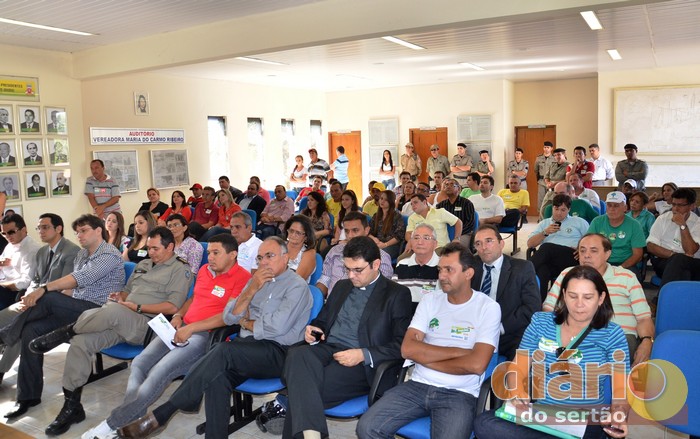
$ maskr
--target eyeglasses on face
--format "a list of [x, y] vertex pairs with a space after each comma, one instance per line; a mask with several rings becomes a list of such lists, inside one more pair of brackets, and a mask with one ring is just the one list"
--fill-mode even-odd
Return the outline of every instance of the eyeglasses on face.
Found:
[[286, 232], [290, 235], [297, 236], [305, 236], [306, 234], [305, 232], [292, 229], [290, 229]]
[[435, 240], [435, 238], [433, 236], [429, 235], [413, 235], [411, 238], [416, 241], [422, 240], [429, 241]]
[[367, 265], [361, 268], [352, 268], [345, 266], [344, 267], [345, 271], [349, 274], [348, 275], [355, 273], [353, 274], [360, 274], [371, 265], [369, 264], [367, 264]]
[[38, 225], [35, 229], [36, 231], [49, 230], [54, 228], [54, 226], [52, 225]]
[[268, 252], [263, 255], [259, 255], [256, 257], [256, 261], [259, 263], [263, 261], [264, 260], [270, 260], [278, 256], [276, 253], [274, 253]]
[[11, 236], [19, 232], [19, 229], [16, 228], [16, 229], [5, 231], [0, 232], [3, 236]]

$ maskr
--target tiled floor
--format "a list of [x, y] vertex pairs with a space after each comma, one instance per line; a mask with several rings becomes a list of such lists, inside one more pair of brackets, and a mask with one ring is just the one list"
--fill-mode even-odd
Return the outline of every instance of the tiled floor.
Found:
[[[26, 433], [38, 438], [45, 438], [43, 431], [56, 416], [63, 404], [61, 384], [63, 367], [67, 345], [63, 345], [46, 355], [44, 369], [44, 388], [42, 404], [31, 409], [26, 416], [15, 422], [8, 424]], [[82, 400], [88, 418], [81, 423], [73, 426], [62, 438], [78, 438], [85, 431], [101, 422], [111, 410], [122, 402], [124, 392], [129, 371], [127, 370], [85, 386]], [[197, 414], [179, 414], [173, 418], [166, 429], [156, 437], [174, 439], [203, 438], [195, 433], [195, 426], [205, 420], [203, 411]], [[16, 389], [16, 364], [14, 369], [7, 373], [0, 387], [0, 416], [13, 408]], [[659, 439], [664, 438], [675, 439], [688, 437], [656, 427], [636, 427], [632, 426], [628, 437], [632, 439]], [[341, 422], [329, 421], [330, 438], [355, 438], [355, 422]], [[253, 422], [230, 437], [239, 438], [274, 438], [271, 434], [261, 433]], [[525, 224], [519, 235], [519, 243], [522, 250], [516, 257], [525, 258], [527, 236], [534, 228], [536, 224], [533, 219], [529, 224]], [[179, 386], [179, 382], [174, 382], [156, 404], [160, 404]], [[513, 243], [509, 237], [506, 241], [505, 249], [509, 254]], [[656, 291], [649, 291], [650, 295], [655, 295]], [[263, 398], [255, 402], [262, 404]], [[6, 418], [0, 418], [1, 422], [6, 422]]]

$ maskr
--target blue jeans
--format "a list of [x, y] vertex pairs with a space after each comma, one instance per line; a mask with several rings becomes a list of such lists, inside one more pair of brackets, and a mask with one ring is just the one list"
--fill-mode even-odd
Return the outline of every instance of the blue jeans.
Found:
[[433, 386], [413, 381], [407, 381], [387, 391], [359, 420], [356, 430], [359, 439], [393, 438], [396, 431], [413, 420], [427, 416], [431, 416], [431, 439], [441, 439], [468, 438], [471, 433], [476, 407], [476, 399], [473, 395], [460, 391]]
[[107, 421], [110, 428], [117, 429], [137, 419], [145, 414], [149, 406], [159, 398], [163, 392], [174, 379], [187, 373], [193, 364], [199, 360], [206, 352], [209, 331], [195, 332], [190, 338], [187, 346], [171, 350], [157, 337], [133, 360], [123, 403], [112, 411]]
[[396, 181], [394, 178], [390, 178], [392, 179], [382, 180], [382, 183], [386, 186], [386, 190], [393, 190], [396, 186]]
[[[507, 438], [530, 439], [552, 439], [552, 435], [504, 420], [496, 416], [493, 411], [487, 411], [480, 414], [474, 422], [474, 433], [480, 439], [500, 439]], [[600, 425], [587, 425], [583, 439], [603, 439], [608, 437]]]

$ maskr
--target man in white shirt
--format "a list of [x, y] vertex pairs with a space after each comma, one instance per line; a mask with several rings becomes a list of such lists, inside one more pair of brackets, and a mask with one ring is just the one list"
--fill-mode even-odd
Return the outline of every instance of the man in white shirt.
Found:
[[574, 187], [575, 198], [585, 200], [589, 202], [593, 208], [600, 212], [600, 199], [598, 195], [594, 190], [590, 189], [584, 187], [581, 178], [578, 174], [570, 174], [567, 178], [567, 183]]
[[452, 243], [445, 247], [439, 262], [441, 291], [436, 291], [426, 295], [420, 303], [404, 337], [401, 349], [402, 355], [416, 365], [410, 380], [402, 383], [388, 391], [359, 420], [356, 431], [360, 439], [390, 437], [404, 425], [418, 418], [430, 415], [433, 437], [456, 438], [470, 437], [477, 399], [485, 370], [497, 346], [500, 332], [501, 310], [497, 303], [486, 295], [473, 289], [471, 285], [476, 262], [469, 249], [457, 243]]
[[249, 272], [254, 273], [258, 267], [256, 258], [258, 254], [258, 249], [262, 242], [252, 231], [252, 218], [245, 212], [238, 212], [234, 213], [230, 221], [231, 227], [231, 233], [238, 243], [238, 255], [237, 259], [239, 265]]
[[398, 262], [392, 280], [409, 288], [411, 292], [413, 302], [420, 302], [423, 296], [431, 292], [436, 290], [437, 285], [439, 256], [435, 253], [437, 246], [437, 235], [434, 228], [428, 224], [424, 223], [416, 227], [411, 236], [413, 251], [413, 255]]
[[7, 245], [0, 256], [0, 308], [5, 308], [15, 302], [16, 296], [18, 292], [27, 288], [31, 281], [30, 266], [34, 259], [37, 252], [41, 246], [28, 235], [24, 219], [19, 214], [13, 214], [2, 218], [2, 232], [8, 241]]
[[589, 152], [595, 167], [592, 180], [593, 186], [602, 186], [611, 184], [614, 174], [614, 169], [610, 161], [600, 155], [600, 149], [599, 145], [594, 143], [594, 144], [589, 145]]
[[500, 224], [505, 215], [505, 206], [503, 200], [499, 197], [492, 194], [494, 183], [493, 177], [486, 175], [482, 177], [479, 185], [480, 195], [473, 195], [469, 198], [479, 216], [479, 224]]

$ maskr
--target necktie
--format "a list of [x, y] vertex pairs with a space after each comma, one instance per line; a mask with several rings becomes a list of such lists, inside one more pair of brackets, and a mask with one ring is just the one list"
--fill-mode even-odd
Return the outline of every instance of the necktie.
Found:
[[48, 261], [47, 267], [50, 267], [52, 260], [54, 256], [54, 251], [52, 250], [50, 250], [50, 253]]
[[484, 264], [485, 275], [481, 286], [481, 292], [490, 296], [491, 292], [492, 280], [491, 275], [491, 271], [494, 267], [489, 265]]

